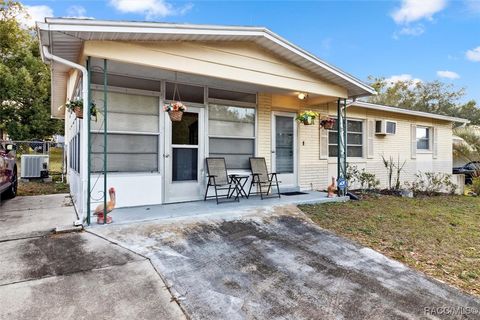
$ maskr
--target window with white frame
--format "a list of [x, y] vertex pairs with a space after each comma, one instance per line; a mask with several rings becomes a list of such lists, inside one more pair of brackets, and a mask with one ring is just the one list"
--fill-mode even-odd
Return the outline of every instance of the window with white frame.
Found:
[[[364, 122], [361, 120], [357, 120], [347, 119], [347, 157], [363, 157], [364, 142], [363, 135]], [[328, 140], [329, 148], [329, 157], [338, 157], [338, 121], [336, 121], [332, 129], [329, 130]]]
[[417, 126], [416, 129], [416, 136], [417, 150], [431, 150], [431, 128], [427, 127]]
[[249, 158], [254, 156], [255, 152], [255, 107], [251, 107], [217, 104], [209, 104], [208, 115], [209, 113], [209, 153], [210, 157], [225, 157], [227, 169], [249, 169]]
[[[159, 121], [159, 96], [133, 93], [109, 91], [107, 107], [107, 172], [158, 172]], [[103, 172], [104, 133], [103, 135], [104, 125], [103, 92], [98, 90], [92, 90], [92, 97], [98, 109], [97, 121], [91, 121], [91, 129], [92, 172]]]

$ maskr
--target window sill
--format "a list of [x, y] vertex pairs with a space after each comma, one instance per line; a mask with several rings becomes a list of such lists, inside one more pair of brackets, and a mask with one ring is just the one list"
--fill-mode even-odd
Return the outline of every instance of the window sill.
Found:
[[[366, 163], [367, 161], [367, 159], [363, 157], [347, 157], [347, 162], [358, 163]], [[328, 163], [335, 164], [337, 163], [337, 157], [329, 157], [328, 159]], [[324, 160], [323, 158], [322, 160]]]
[[431, 150], [417, 149], [416, 152], [418, 154], [431, 154], [434, 152]]

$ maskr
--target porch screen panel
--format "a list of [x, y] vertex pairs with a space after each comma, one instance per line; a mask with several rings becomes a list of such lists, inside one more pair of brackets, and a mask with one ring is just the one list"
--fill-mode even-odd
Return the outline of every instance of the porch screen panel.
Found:
[[[109, 91], [107, 108], [108, 112], [107, 145], [107, 172], [158, 172], [159, 121], [159, 98], [154, 96], [115, 92]], [[98, 110], [97, 121], [91, 120], [92, 134], [91, 138], [92, 152], [92, 172], [99, 172], [103, 171], [104, 162], [103, 155], [104, 146], [103, 137], [104, 124], [103, 91], [93, 90], [92, 97]]]
[[[150, 135], [142, 135], [114, 134], [110, 133], [107, 137], [107, 168], [109, 172], [151, 172], [158, 171], [158, 136]], [[91, 135], [92, 148], [92, 172], [98, 172], [103, 171], [103, 134], [95, 133]]]
[[239, 139], [217, 138], [210, 138], [210, 157], [221, 157], [225, 158], [227, 164], [227, 168], [232, 169], [245, 169], [249, 168], [249, 158], [254, 156], [254, 140], [250, 139]]
[[[108, 92], [108, 131], [125, 131], [157, 133], [159, 130], [159, 101], [158, 97], [151, 96], [137, 95], [114, 92]], [[92, 122], [91, 126], [92, 130], [103, 130], [104, 117], [103, 106], [103, 92], [99, 91], [92, 91], [92, 96], [99, 112], [96, 122]]]
[[209, 107], [209, 153], [211, 157], [224, 157], [226, 160], [227, 169], [249, 169], [249, 157], [254, 156], [255, 142], [255, 108], [251, 107], [244, 107], [210, 104]]

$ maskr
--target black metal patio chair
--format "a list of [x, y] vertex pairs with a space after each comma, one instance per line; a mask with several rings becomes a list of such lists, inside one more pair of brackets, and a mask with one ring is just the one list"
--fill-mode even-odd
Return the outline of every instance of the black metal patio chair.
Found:
[[[236, 180], [233, 179], [234, 175], [228, 175], [227, 171], [226, 166], [225, 158], [206, 157], [206, 162], [208, 182], [204, 198], [204, 202], [205, 201], [210, 198], [215, 198], [217, 203], [217, 204], [226, 202], [239, 201], [239, 192]], [[216, 195], [208, 196], [208, 192], [210, 187], [213, 187]], [[227, 190], [227, 194], [219, 194], [219, 190]], [[225, 200], [219, 201], [219, 199], [227, 199]], [[232, 198], [235, 193], [235, 196], [232, 200]]]
[[[260, 194], [262, 200], [265, 198], [277, 197], [280, 198], [280, 194], [279, 183], [276, 173], [268, 173], [268, 171], [265, 158], [261, 157], [250, 157], [249, 159], [251, 168], [252, 178], [248, 194], [248, 196], [257, 194]], [[253, 186], [257, 186], [257, 192], [252, 192]], [[276, 188], [276, 195], [275, 195], [272, 188]]]

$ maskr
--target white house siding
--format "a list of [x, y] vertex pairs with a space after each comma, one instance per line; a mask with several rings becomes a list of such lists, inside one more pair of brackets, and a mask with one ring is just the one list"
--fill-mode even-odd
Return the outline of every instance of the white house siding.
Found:
[[257, 155], [265, 158], [269, 168], [271, 164], [271, 123], [272, 101], [272, 95], [267, 93], [259, 93], [257, 97]]
[[[450, 142], [452, 138], [452, 124], [447, 121], [441, 121], [432, 119], [373, 110], [354, 107], [349, 107], [347, 113], [347, 118], [364, 120], [364, 158], [349, 158], [348, 162], [375, 174], [380, 181], [382, 187], [386, 187], [388, 183], [388, 174], [386, 169], [383, 164], [382, 155], [388, 160], [391, 156], [396, 163], [399, 158], [401, 163], [406, 162], [401, 177], [402, 183], [413, 180], [416, 173], [430, 171], [441, 172], [450, 174], [452, 169], [452, 145]], [[412, 157], [411, 146], [412, 140], [411, 125], [427, 126], [432, 128], [438, 132], [432, 136], [437, 137], [437, 152], [435, 157], [433, 150], [425, 153], [418, 151]], [[395, 135], [374, 135], [373, 142], [373, 152], [370, 157], [367, 157], [367, 139], [366, 124], [367, 120], [383, 120], [397, 121], [397, 131]], [[336, 159], [329, 158], [329, 176], [336, 176]], [[336, 115], [336, 105], [329, 104], [329, 114], [332, 116]]]
[[[413, 180], [415, 174], [419, 171], [431, 171], [447, 173], [451, 173], [452, 163], [452, 148], [451, 143], [452, 131], [450, 122], [379, 111], [355, 107], [348, 107], [347, 118], [364, 120], [364, 156], [360, 158], [348, 158], [348, 163], [357, 165], [360, 170], [364, 168], [369, 172], [374, 173], [380, 181], [383, 188], [388, 185], [387, 172], [382, 161], [382, 154], [388, 159], [391, 155], [396, 162], [399, 156], [401, 162], [406, 161], [401, 177], [402, 183]], [[299, 186], [302, 190], [323, 189], [327, 187], [333, 177], [337, 177], [337, 167], [336, 158], [321, 159], [320, 136], [321, 130], [317, 121], [315, 125], [306, 126], [302, 124], [298, 124], [298, 164]], [[314, 107], [295, 105], [292, 100], [282, 99], [275, 95], [270, 97], [273, 105], [269, 105], [270, 99], [268, 95], [260, 94], [258, 109], [258, 156], [265, 156], [270, 166], [271, 146], [271, 126], [269, 113], [273, 110], [287, 111], [304, 110], [315, 110], [323, 115], [336, 116], [337, 111], [335, 103], [324, 104]], [[426, 153], [417, 153], [412, 159], [411, 148], [411, 124], [433, 127], [437, 131], [438, 145], [437, 157], [434, 157], [433, 151]], [[373, 152], [367, 158], [367, 132], [366, 121], [386, 119], [397, 122], [397, 133], [393, 135], [382, 136], [374, 135], [373, 140]]]

